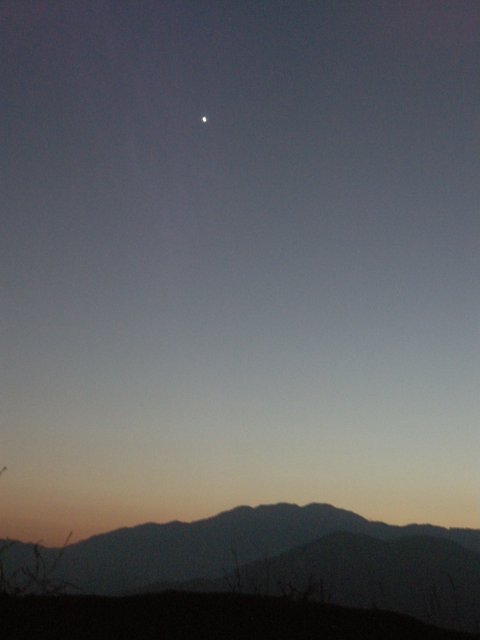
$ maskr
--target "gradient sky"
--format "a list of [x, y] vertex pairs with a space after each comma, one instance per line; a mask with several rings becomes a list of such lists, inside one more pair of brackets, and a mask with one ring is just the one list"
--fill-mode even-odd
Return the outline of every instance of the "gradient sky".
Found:
[[480, 3], [476, 0], [169, 0], [2, 0], [0, 7], [0, 208], [1, 330], [0, 465], [9, 467], [0, 480], [0, 535], [57, 545], [73, 530], [74, 540], [125, 525], [204, 517], [239, 504], [328, 502], [390, 523], [425, 522], [480, 528], [480, 197]]

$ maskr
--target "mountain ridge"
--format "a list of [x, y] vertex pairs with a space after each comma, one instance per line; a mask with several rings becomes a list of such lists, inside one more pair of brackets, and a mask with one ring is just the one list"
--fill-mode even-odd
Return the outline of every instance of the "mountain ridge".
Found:
[[[156, 582], [177, 581], [221, 577], [233, 569], [236, 565], [279, 555], [291, 549], [318, 539], [327, 534], [340, 531], [369, 535], [380, 540], [427, 533], [436, 537], [450, 539], [475, 552], [480, 554], [480, 531], [469, 529], [449, 529], [431, 525], [410, 524], [403, 527], [369, 520], [353, 512], [325, 503], [310, 503], [303, 506], [282, 502], [276, 504], [252, 506], [242, 505], [190, 523], [175, 520], [162, 524], [152, 522], [102, 533], [66, 546], [63, 550], [57, 547], [40, 547], [47, 565], [52, 565], [56, 557], [62, 552], [62, 558], [54, 570], [59, 579], [78, 584], [84, 592], [106, 595]], [[17, 543], [2, 556], [2, 562], [7, 572], [32, 563], [32, 545]]]
[[[371, 526], [382, 528], [397, 529], [403, 531], [412, 528], [423, 528], [437, 532], [447, 532], [480, 533], [480, 528], [464, 527], [450, 527], [424, 522], [411, 522], [401, 525], [388, 523], [381, 520], [369, 520], [353, 511], [334, 506], [330, 503], [309, 502], [303, 505], [287, 502], [280, 502], [268, 504], [260, 504], [255, 506], [247, 505], [239, 505], [219, 512], [215, 514], [190, 521], [175, 519], [164, 522], [148, 521], [129, 526], [119, 527], [91, 535], [66, 545], [67, 548], [82, 544], [91, 540], [97, 539], [123, 532], [130, 532], [137, 529], [141, 529], [161, 527], [179, 527], [204, 524], [218, 519], [230, 517], [235, 514], [242, 513], [260, 512], [264, 510], [275, 509], [285, 507], [300, 510], [306, 510], [319, 507], [323, 509], [350, 515]], [[23, 545], [33, 545], [38, 544], [42, 549], [55, 551], [59, 551], [66, 547], [57, 545], [45, 545], [37, 542], [5, 538], [0, 538], [0, 542], [10, 542]]]

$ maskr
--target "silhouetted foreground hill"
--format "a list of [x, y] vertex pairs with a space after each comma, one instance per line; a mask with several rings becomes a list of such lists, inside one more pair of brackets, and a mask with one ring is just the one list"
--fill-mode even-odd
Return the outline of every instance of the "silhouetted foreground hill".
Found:
[[[121, 529], [97, 536], [67, 547], [54, 577], [77, 584], [84, 592], [109, 595], [141, 587], [150, 583], [220, 577], [233, 570], [237, 562], [242, 564], [281, 554], [293, 548], [314, 541], [327, 534], [340, 531], [368, 535], [378, 539], [385, 540], [408, 536], [427, 535], [454, 541], [476, 553], [480, 552], [480, 530], [448, 529], [426, 525], [412, 525], [400, 527], [369, 521], [353, 513], [324, 504], [312, 504], [302, 507], [290, 503], [255, 507], [239, 507], [210, 518], [190, 523], [145, 524], [136, 527]], [[7, 573], [32, 562], [32, 545], [16, 544], [2, 559]], [[50, 565], [58, 553], [57, 549], [42, 548], [42, 557]]]
[[33, 597], [20, 598], [0, 597], [0, 637], [4, 640], [133, 640], [211, 640], [215, 639], [242, 640], [362, 640], [458, 640], [479, 637], [439, 629], [399, 615], [377, 611], [362, 611], [312, 603], [294, 602], [280, 598], [269, 598], [230, 594], [198, 594], [169, 592], [164, 594], [123, 598], [113, 598], [89, 596]]

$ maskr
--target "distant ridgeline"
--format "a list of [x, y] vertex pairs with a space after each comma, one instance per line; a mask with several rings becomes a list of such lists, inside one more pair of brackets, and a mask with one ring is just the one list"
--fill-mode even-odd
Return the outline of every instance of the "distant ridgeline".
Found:
[[[403, 613], [439, 626], [474, 632], [480, 629], [480, 530], [448, 529], [427, 525], [391, 526], [384, 523], [371, 522], [353, 513], [323, 504], [312, 504], [304, 507], [288, 504], [255, 507], [240, 507], [213, 517], [191, 523], [146, 524], [99, 535], [66, 547], [59, 560], [59, 549], [40, 548], [42, 562], [51, 570], [48, 576], [59, 584], [74, 583], [83, 593], [111, 595], [152, 592], [170, 589], [197, 591], [234, 592], [248, 594], [282, 595], [294, 600], [312, 600], [354, 607], [383, 609]], [[6, 577], [21, 567], [34, 567], [33, 545], [15, 543], [1, 557]]]

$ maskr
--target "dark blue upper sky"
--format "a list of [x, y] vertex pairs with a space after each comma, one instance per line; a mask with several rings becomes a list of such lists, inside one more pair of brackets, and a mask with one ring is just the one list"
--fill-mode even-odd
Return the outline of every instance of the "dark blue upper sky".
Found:
[[4, 0], [0, 6], [1, 132], [0, 170], [1, 252], [2, 453], [10, 471], [1, 480], [7, 500], [6, 535], [55, 537], [73, 528], [79, 535], [140, 520], [187, 519], [239, 503], [329, 501], [391, 522], [418, 519], [478, 526], [478, 471], [480, 259], [479, 177], [480, 173], [480, 4], [475, 0], [230, 1], [86, 0], [62, 2]]

